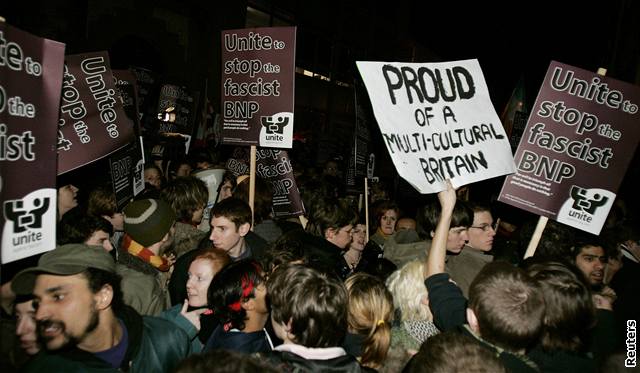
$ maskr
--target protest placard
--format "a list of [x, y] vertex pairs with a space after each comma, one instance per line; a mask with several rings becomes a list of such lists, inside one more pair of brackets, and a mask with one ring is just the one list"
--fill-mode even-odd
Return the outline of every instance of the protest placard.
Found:
[[114, 78], [114, 83], [122, 104], [123, 105], [123, 109], [128, 119], [132, 121], [136, 137], [140, 135], [140, 117], [137, 82], [136, 77], [131, 70], [112, 70]]
[[158, 133], [178, 133], [189, 136], [192, 136], [196, 115], [196, 109], [200, 92], [195, 92], [191, 91], [185, 87], [169, 84], [164, 84], [160, 90], [157, 109], [159, 122]]
[[450, 62], [434, 63], [356, 62], [368, 92], [374, 113], [388, 151], [399, 174], [420, 193], [434, 193], [445, 189], [445, 180], [450, 179], [453, 186], [457, 188], [463, 185], [514, 172], [514, 163], [509, 143], [499, 119], [491, 103], [487, 86], [477, 59]]
[[617, 190], [636, 149], [640, 132], [638, 128], [640, 93], [639, 87], [552, 60], [515, 155], [517, 173], [506, 178], [499, 197], [500, 201], [594, 234], [599, 234], [615, 198]]
[[8, 263], [54, 249], [56, 240], [55, 232], [57, 211], [56, 195], [56, 158], [55, 147], [65, 47], [62, 43], [37, 37], [0, 21], [0, 197], [3, 212], [0, 217], [2, 225], [2, 238], [1, 255], [2, 263]]
[[295, 27], [274, 27], [228, 30], [222, 32], [222, 81], [221, 86], [222, 108], [222, 143], [227, 144], [285, 148], [291, 148], [293, 135], [295, 52]]
[[132, 123], [127, 117], [123, 109], [122, 103], [116, 91], [107, 53], [103, 52], [90, 53], [65, 56], [65, 63], [62, 90], [62, 97], [58, 127], [58, 174], [62, 174], [104, 157], [134, 141], [134, 131]]
[[113, 190], [116, 197], [117, 210], [120, 211], [130, 202], [132, 198], [141, 192], [144, 188], [144, 163], [142, 157], [142, 152], [140, 148], [136, 143], [132, 143], [112, 154], [109, 158], [109, 163]]
[[367, 177], [367, 164], [369, 160], [369, 145], [371, 142], [371, 134], [369, 129], [371, 109], [367, 100], [365, 89], [361, 84], [355, 84], [354, 88], [355, 108], [356, 112], [354, 133], [350, 156], [347, 163], [346, 180], [346, 191], [349, 193], [362, 193], [364, 190], [364, 178]]
[[296, 182], [294, 176], [292, 166], [286, 150], [266, 149], [257, 149], [256, 156], [257, 160], [256, 171], [257, 175], [271, 184], [273, 191], [273, 198], [272, 203], [275, 218], [304, 215], [304, 209]]

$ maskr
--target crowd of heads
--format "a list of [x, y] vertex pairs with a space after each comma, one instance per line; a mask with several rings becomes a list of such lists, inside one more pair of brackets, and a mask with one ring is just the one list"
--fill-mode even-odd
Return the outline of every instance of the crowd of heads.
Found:
[[[424, 282], [430, 270], [427, 256], [445, 212], [441, 204], [433, 199], [410, 215], [386, 197], [373, 202], [369, 217], [334, 185], [340, 164], [332, 160], [299, 187], [306, 207], [306, 226], [274, 218], [271, 184], [258, 179], [253, 209], [249, 205], [249, 180], [226, 171], [214, 188], [218, 196], [210, 196], [210, 187], [197, 176], [198, 171], [214, 166], [214, 161], [201, 154], [197, 163], [182, 158], [171, 162], [167, 169], [150, 164], [143, 170], [147, 191], [121, 208], [109, 186], [93, 187], [79, 206], [77, 187], [70, 183], [58, 189], [58, 248], [41, 256], [37, 266], [21, 271], [11, 282], [16, 339], [26, 355], [35, 356], [41, 349], [54, 354], [72, 347], [99, 355], [105, 348], [105, 335], [118, 336], [114, 331], [131, 307], [140, 314], [173, 320], [179, 318], [195, 329], [191, 353], [168, 364], [178, 372], [225, 371], [270, 371], [297, 365], [285, 351], [313, 360], [306, 349], [344, 349], [354, 359], [338, 363], [383, 371], [405, 368], [408, 372], [510, 371], [492, 348], [521, 356], [537, 349], [587, 355], [598, 321], [596, 309], [612, 310], [615, 297], [609, 286], [626, 257], [638, 251], [633, 229], [624, 230], [628, 223], [608, 228], [601, 237], [581, 233], [550, 221], [534, 257], [517, 264], [501, 260], [493, 242], [500, 240], [500, 220], [495, 217], [491, 204], [457, 200], [451, 210], [445, 245], [452, 281], [466, 281], [456, 278], [454, 263], [465, 262], [473, 278], [464, 290], [463, 320], [470, 334], [456, 333], [440, 320], [448, 316], [431, 303], [433, 299]], [[260, 348], [248, 351], [249, 343], [233, 351], [217, 350], [230, 346], [211, 339], [231, 333], [258, 335]], [[268, 244], [251, 230], [271, 220], [280, 228], [277, 238]], [[169, 280], [181, 289], [179, 302], [170, 302], [166, 287]], [[523, 241], [531, 235], [531, 223], [504, 221], [517, 226]], [[176, 247], [183, 236], [192, 237], [185, 249]], [[296, 346], [292, 351], [276, 346]], [[398, 251], [405, 256], [396, 262]], [[249, 353], [267, 354], [256, 358]]]

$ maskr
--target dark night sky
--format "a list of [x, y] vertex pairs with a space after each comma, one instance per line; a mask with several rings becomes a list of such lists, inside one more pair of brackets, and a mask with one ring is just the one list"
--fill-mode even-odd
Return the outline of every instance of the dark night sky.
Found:
[[496, 109], [500, 111], [520, 76], [524, 75], [528, 92], [527, 103], [531, 105], [550, 61], [555, 60], [593, 71], [600, 67], [609, 68], [609, 75], [633, 83], [638, 66], [618, 66], [621, 60], [631, 57], [637, 62], [639, 37], [638, 16], [640, 9], [637, 4], [623, 0], [611, 0], [594, 6], [587, 2], [541, 0], [528, 2], [515, 2], [502, 5], [494, 5], [487, 2], [470, 2], [446, 1], [442, 2], [414, 1], [411, 22], [411, 31], [416, 39], [439, 54], [445, 60], [478, 58], [488, 83]]

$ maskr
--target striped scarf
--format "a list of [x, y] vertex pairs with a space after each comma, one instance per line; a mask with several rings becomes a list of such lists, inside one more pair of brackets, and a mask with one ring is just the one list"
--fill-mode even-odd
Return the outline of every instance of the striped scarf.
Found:
[[162, 272], [167, 272], [170, 268], [169, 262], [163, 257], [155, 254], [155, 253], [132, 239], [128, 234], [125, 234], [122, 243], [122, 247], [127, 250], [128, 253], [137, 257], [150, 264], [155, 268]]

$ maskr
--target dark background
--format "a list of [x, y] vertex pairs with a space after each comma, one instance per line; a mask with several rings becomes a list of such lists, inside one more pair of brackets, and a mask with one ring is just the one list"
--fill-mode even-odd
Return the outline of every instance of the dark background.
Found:
[[[500, 115], [519, 79], [524, 79], [526, 107], [532, 105], [550, 61], [555, 60], [592, 71], [600, 67], [608, 68], [608, 76], [635, 84], [640, 84], [640, 2], [631, 0], [610, 0], [593, 3], [580, 1], [526, 1], [497, 5], [487, 2], [398, 0], [394, 1], [334, 0], [313, 1], [291, 0], [262, 1], [258, 0], [211, 1], [123, 0], [100, 1], [95, 0], [23, 1], [2, 1], [0, 13], [10, 24], [37, 35], [67, 43], [67, 54], [108, 49], [113, 68], [120, 69], [133, 65], [147, 68], [156, 73], [162, 83], [178, 84], [200, 92], [204, 91], [218, 113], [220, 102], [220, 30], [264, 26], [297, 26], [295, 133], [306, 142], [294, 145], [291, 157], [307, 161], [304, 166], [322, 165], [327, 159], [348, 157], [355, 122], [353, 83], [359, 77], [353, 61], [360, 60], [431, 62], [477, 58], [482, 66], [495, 109]], [[379, 137], [374, 133], [374, 147], [379, 156], [376, 174], [392, 185], [398, 196], [413, 198], [412, 189], [398, 178]], [[638, 160], [633, 153], [634, 158], [621, 192], [629, 194], [638, 181]], [[486, 182], [491, 188], [500, 184], [500, 180]]]

